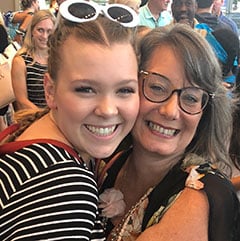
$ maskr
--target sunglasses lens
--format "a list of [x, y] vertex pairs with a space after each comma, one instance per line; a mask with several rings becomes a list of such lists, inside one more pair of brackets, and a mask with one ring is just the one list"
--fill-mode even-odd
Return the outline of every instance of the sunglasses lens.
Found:
[[89, 19], [96, 15], [96, 11], [95, 8], [88, 4], [82, 3], [74, 3], [70, 5], [68, 9], [69, 13], [75, 17], [79, 18], [80, 19]]
[[108, 15], [113, 19], [121, 23], [129, 23], [133, 21], [133, 15], [126, 9], [122, 8], [118, 6], [114, 7], [113, 5], [113, 7], [109, 7], [108, 10]]

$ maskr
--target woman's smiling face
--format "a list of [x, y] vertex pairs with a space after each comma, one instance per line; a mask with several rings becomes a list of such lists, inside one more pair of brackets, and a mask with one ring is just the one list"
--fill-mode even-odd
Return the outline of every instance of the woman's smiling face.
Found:
[[[140, 111], [135, 125], [132, 132], [135, 140], [143, 146], [148, 151], [157, 153], [164, 156], [178, 155], [184, 152], [186, 148], [192, 140], [194, 136], [203, 112], [195, 115], [186, 114], [179, 106], [178, 95], [176, 92], [166, 101], [161, 103], [153, 103], [147, 100], [143, 95], [141, 87], [140, 90]], [[146, 71], [158, 73], [168, 78], [172, 87], [172, 90], [191, 86], [184, 73], [184, 68], [180, 59], [169, 46], [166, 45], [155, 49], [145, 69]], [[142, 85], [142, 79], [140, 79], [140, 85]]]
[[87, 153], [94, 157], [101, 158], [111, 155], [121, 141], [130, 131], [135, 121], [139, 108], [137, 64], [136, 56], [132, 47], [129, 43], [115, 44], [109, 47], [91, 43], [86, 43], [77, 40], [71, 35], [66, 41], [62, 50], [62, 59], [55, 85], [47, 74], [45, 84], [49, 87], [45, 88], [51, 90], [52, 83], [52, 96], [48, 102], [53, 114], [54, 119], [66, 138], [78, 151]]

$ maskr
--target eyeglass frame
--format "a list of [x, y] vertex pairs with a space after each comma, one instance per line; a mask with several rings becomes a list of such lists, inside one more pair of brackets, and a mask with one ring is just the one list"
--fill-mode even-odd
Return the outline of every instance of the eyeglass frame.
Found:
[[[155, 101], [149, 98], [146, 94], [145, 88], [145, 82], [146, 78], [147, 77], [143, 78], [142, 89], [143, 94], [145, 98], [149, 101], [153, 103], [162, 103], [170, 99], [175, 92], [177, 93], [178, 99], [178, 106], [179, 106], [181, 110], [190, 115], [195, 115], [200, 113], [205, 109], [208, 104], [210, 100], [215, 98], [215, 93], [210, 92], [202, 88], [194, 86], [190, 87], [180, 88], [182, 89], [176, 89], [172, 90], [171, 94], [165, 99], [161, 101]], [[185, 110], [182, 106], [180, 98], [182, 91], [183, 91], [190, 88], [193, 88], [201, 90], [207, 94], [208, 98], [206, 101], [205, 105], [201, 108], [201, 110], [195, 113], [191, 113]], [[141, 70], [139, 72], [140, 76], [142, 74], [146, 76], [152, 74], [150, 75], [155, 75], [165, 78], [163, 79], [167, 79], [165, 76], [159, 73], [149, 71]]]
[[[102, 14], [112, 21], [115, 21], [125, 27], [135, 27], [139, 24], [139, 19], [138, 15], [133, 9], [126, 5], [122, 4], [115, 3], [113, 4], [100, 5], [95, 2], [91, 1], [79, 0], [67, 0], [62, 3], [59, 7], [59, 12], [62, 17], [72, 22], [78, 23], [82, 23], [96, 20], [99, 15]], [[71, 5], [76, 3], [82, 3], [90, 6], [95, 10], [95, 14], [93, 17], [89, 18], [83, 18], [77, 17], [70, 13], [68, 9]], [[113, 18], [108, 14], [107, 10], [113, 7], [118, 7], [122, 9], [124, 9], [130, 13], [132, 17], [132, 21], [128, 23], [123, 23]]]

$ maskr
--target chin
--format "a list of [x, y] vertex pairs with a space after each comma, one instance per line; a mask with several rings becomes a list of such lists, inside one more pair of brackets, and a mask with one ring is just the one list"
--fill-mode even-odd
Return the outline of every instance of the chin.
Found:
[[101, 159], [106, 158], [112, 155], [116, 148], [112, 149], [109, 149], [109, 148], [105, 150], [102, 148], [98, 151], [99, 150], [95, 150], [93, 151], [91, 156], [95, 157], [93, 158], [97, 158]]

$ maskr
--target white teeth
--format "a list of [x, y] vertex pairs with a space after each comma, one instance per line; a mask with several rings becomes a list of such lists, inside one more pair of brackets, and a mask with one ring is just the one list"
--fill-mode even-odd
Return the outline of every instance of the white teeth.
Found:
[[93, 133], [99, 136], [106, 136], [111, 135], [114, 131], [116, 127], [116, 125], [115, 125], [111, 127], [98, 127], [87, 125], [86, 124], [87, 129]]
[[150, 121], [148, 125], [150, 128], [151, 129], [165, 135], [171, 136], [175, 136], [174, 135], [176, 131], [172, 129], [166, 129], [158, 125], [151, 122]]

